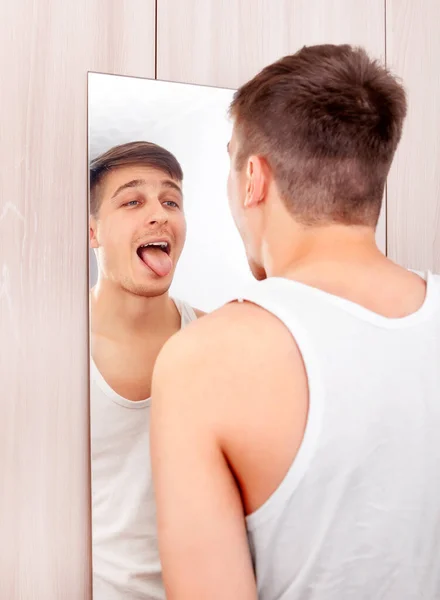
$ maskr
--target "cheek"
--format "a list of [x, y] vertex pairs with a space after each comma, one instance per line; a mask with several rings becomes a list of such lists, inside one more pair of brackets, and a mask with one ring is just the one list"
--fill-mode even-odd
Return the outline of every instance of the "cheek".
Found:
[[229, 173], [227, 185], [227, 192], [229, 205], [231, 212], [235, 213], [237, 209], [237, 204], [239, 197], [239, 179], [236, 173], [231, 170]]
[[243, 232], [244, 218], [244, 211], [241, 205], [240, 200], [238, 194], [231, 198], [230, 207], [232, 217], [236, 227], [241, 234]]
[[231, 205], [231, 198], [232, 184], [232, 180], [231, 171], [229, 171], [227, 181], [227, 194], [229, 205]]
[[230, 171], [228, 178], [227, 185], [227, 192], [229, 208], [233, 217], [234, 221], [237, 222], [236, 208], [237, 196], [236, 181]]
[[184, 214], [181, 210], [180, 212], [176, 212], [175, 216], [172, 221], [172, 227], [174, 236], [177, 242], [183, 245], [186, 238], [186, 234], [187, 228], [186, 219]]
[[100, 243], [106, 251], [113, 252], [117, 249], [122, 250], [124, 246], [131, 242], [135, 229], [134, 225], [128, 220], [117, 218], [112, 218], [109, 216], [100, 229]]

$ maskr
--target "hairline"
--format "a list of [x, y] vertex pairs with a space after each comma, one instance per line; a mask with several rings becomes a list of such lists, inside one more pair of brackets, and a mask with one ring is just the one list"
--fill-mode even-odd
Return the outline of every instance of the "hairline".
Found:
[[[108, 167], [109, 166], [104, 166], [99, 169], [97, 179], [94, 184], [90, 186], [89, 194], [91, 199], [92, 193], [97, 193], [98, 188], [102, 187], [105, 181], [112, 172], [126, 168], [141, 167], [149, 168], [160, 172], [168, 176], [172, 180], [182, 183], [183, 179], [178, 179], [172, 176], [170, 172], [167, 169], [156, 166], [152, 164], [147, 164], [147, 161], [137, 160], [134, 159], [133, 162], [128, 162], [123, 164], [119, 164]], [[102, 205], [103, 200], [102, 195], [98, 196], [96, 204], [96, 211], [92, 213], [90, 205], [90, 212], [91, 216], [97, 216]]]

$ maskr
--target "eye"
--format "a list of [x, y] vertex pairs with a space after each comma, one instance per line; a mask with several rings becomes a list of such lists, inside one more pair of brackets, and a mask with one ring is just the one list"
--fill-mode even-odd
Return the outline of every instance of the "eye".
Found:
[[179, 208], [179, 206], [176, 202], [169, 200], [171, 201], [166, 201], [164, 204], [171, 206], [173, 208]]
[[132, 207], [137, 205], [141, 203], [137, 200], [133, 200], [128, 202], [124, 204], [123, 205], [123, 206]]

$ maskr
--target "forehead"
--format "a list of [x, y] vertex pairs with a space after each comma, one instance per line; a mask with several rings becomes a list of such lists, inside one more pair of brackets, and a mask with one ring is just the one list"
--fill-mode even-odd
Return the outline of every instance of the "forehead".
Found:
[[103, 177], [100, 187], [103, 200], [110, 198], [117, 192], [120, 187], [130, 182], [144, 182], [138, 187], [170, 187], [166, 184], [171, 182], [177, 186], [181, 191], [181, 182], [169, 176], [169, 174], [157, 168], [139, 165], [131, 166], [118, 167], [111, 170]]

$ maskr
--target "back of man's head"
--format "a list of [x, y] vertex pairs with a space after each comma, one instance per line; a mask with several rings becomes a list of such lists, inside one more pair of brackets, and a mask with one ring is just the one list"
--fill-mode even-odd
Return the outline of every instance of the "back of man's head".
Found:
[[406, 112], [405, 90], [386, 69], [376, 61], [370, 59], [364, 50], [346, 45], [321, 45], [305, 47], [295, 54], [283, 58], [264, 69], [236, 92], [230, 111], [234, 121], [238, 145], [236, 168], [241, 169], [250, 155], [262, 155], [271, 167], [280, 195], [295, 218], [306, 225], [329, 223], [375, 226], [379, 216], [386, 179], [399, 141]]

